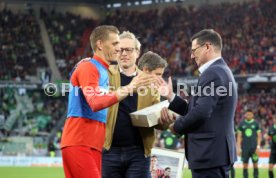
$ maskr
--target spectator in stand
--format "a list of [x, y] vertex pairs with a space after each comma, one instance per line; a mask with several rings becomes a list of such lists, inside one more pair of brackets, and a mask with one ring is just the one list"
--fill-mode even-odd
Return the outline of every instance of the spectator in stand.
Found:
[[[197, 76], [198, 72], [194, 62], [189, 60], [189, 40], [192, 33], [203, 28], [209, 28], [209, 22], [215, 20], [212, 27], [222, 34], [224, 41], [224, 53], [228, 63], [234, 74], [244, 74], [264, 72], [276, 72], [275, 38], [276, 24], [273, 24], [275, 7], [272, 1], [263, 0], [258, 2], [249, 2], [241, 4], [223, 4], [184, 8], [180, 7], [167, 7], [161, 13], [156, 9], [142, 12], [132, 11], [122, 11], [118, 10], [108, 14], [103, 22], [98, 22], [93, 19], [85, 19], [80, 16], [69, 13], [62, 14], [54, 11], [47, 13], [41, 9], [40, 14], [45, 23], [54, 51], [59, 66], [63, 77], [68, 78], [67, 74], [84, 53], [87, 45], [83, 37], [94, 27], [96, 23], [111, 24], [121, 27], [121, 30], [130, 30], [142, 37], [142, 44], [145, 48], [140, 52], [153, 51], [167, 58], [169, 66], [168, 73], [175, 76]], [[47, 66], [41, 41], [37, 24], [33, 15], [20, 15], [16, 16], [9, 11], [3, 10], [1, 14], [0, 22], [1, 26], [5, 26], [5, 30], [0, 31], [0, 35], [4, 42], [0, 42], [1, 48], [4, 59], [12, 59], [12, 61], [6, 60], [0, 61], [8, 69], [17, 69], [4, 71], [0, 72], [0, 78], [5, 79], [13, 79], [18, 76], [24, 80], [26, 75], [35, 72], [30, 68], [26, 68], [31, 61], [33, 66]], [[22, 46], [22, 41], [28, 41], [27, 45]], [[25, 22], [32, 25], [25, 26]], [[195, 20], [202, 23], [193, 23]], [[267, 25], [271, 28], [262, 28]], [[145, 18], [150, 19], [144, 23]], [[241, 31], [240, 26], [245, 26]], [[222, 12], [225, 16], [219, 16]], [[19, 32], [14, 29], [20, 29]], [[224, 29], [227, 24], [228, 28]], [[23, 71], [27, 71], [25, 75]], [[69, 61], [65, 63], [64, 60]]]
[[1, 58], [0, 63], [1, 69], [0, 76], [0, 80], [8, 80], [25, 81], [30, 80], [30, 76], [36, 76], [37, 68], [45, 68], [48, 66], [46, 60], [39, 27], [35, 17], [31, 11], [28, 13], [21, 13], [15, 14], [9, 10], [5, 9], [0, 12], [0, 39], [1, 37], [0, 46], [0, 50]]
[[[241, 4], [233, 4], [205, 5], [197, 8], [193, 7], [188, 8], [174, 7], [167, 7], [159, 16], [157, 10], [152, 10], [143, 12], [123, 11], [117, 11], [108, 15], [105, 20], [105, 23], [114, 24], [121, 27], [122, 30], [129, 29], [144, 38], [142, 42], [145, 51], [152, 50], [168, 59], [170, 74], [176, 76], [182, 75], [189, 76], [198, 75], [197, 69], [193, 62], [188, 60], [190, 55], [189, 50], [189, 40], [193, 32], [203, 28], [209, 28], [208, 22], [215, 20], [212, 27], [222, 34], [224, 41], [224, 53], [228, 63], [234, 74], [241, 74], [256, 73], [260, 71], [265, 72], [274, 70], [276, 64], [275, 59], [275, 51], [274, 32], [276, 29], [276, 24], [272, 22], [274, 17], [270, 15], [275, 11], [271, 1], [261, 1], [258, 3], [252, 2]], [[157, 20], [150, 20], [146, 22], [143, 21], [144, 18], [151, 19], [159, 19]], [[244, 25], [247, 27], [240, 30], [240, 25]], [[262, 27], [267, 25], [271, 27], [268, 29]], [[193, 23], [195, 20], [203, 23]], [[221, 13], [226, 14], [225, 16], [220, 16]], [[125, 21], [132, 22], [126, 24]], [[247, 44], [242, 42], [247, 40]], [[229, 28], [224, 29], [225, 25]], [[235, 14], [231, 13], [235, 10]]]

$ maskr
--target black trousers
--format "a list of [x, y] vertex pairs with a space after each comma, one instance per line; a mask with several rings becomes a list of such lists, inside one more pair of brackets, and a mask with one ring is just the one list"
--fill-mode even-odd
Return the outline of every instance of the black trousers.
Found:
[[229, 178], [229, 173], [231, 166], [232, 165], [227, 165], [229, 166], [223, 166], [211, 168], [205, 169], [193, 169], [191, 170], [192, 174], [192, 177], [195, 178]]

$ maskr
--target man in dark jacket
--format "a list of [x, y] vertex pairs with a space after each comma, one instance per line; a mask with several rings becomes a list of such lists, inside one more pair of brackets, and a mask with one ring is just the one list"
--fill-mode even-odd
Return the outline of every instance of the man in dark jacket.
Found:
[[[221, 55], [222, 47], [222, 40], [220, 35], [212, 29], [205, 29], [195, 34], [192, 38], [191, 58], [196, 62], [199, 68], [200, 76], [195, 90], [192, 90], [192, 96], [189, 103], [172, 93], [171, 79], [168, 84], [163, 80], [163, 85], [167, 87], [170, 91], [163, 94], [170, 102], [169, 110], [170, 109], [182, 115], [181, 117], [177, 118], [176, 122], [170, 126], [171, 131], [176, 134], [185, 134], [185, 152], [193, 178], [205, 178], [209, 177], [216, 178], [229, 178], [229, 170], [237, 158], [236, 153], [234, 127], [234, 117], [237, 100], [237, 90], [235, 81], [231, 71], [225, 62]], [[174, 116], [170, 115], [167, 108], [164, 108], [161, 113], [163, 119], [169, 119]]]

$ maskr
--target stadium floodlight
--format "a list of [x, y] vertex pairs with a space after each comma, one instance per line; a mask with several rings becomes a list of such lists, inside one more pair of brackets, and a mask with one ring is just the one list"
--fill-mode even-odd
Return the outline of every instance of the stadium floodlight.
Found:
[[276, 82], [276, 76], [272, 76], [270, 80], [272, 82]]
[[143, 5], [147, 5], [152, 4], [152, 1], [150, 0], [143, 0], [145, 1], [141, 1], [142, 6]]
[[120, 3], [114, 3], [113, 6], [115, 8], [121, 7], [123, 5]]
[[257, 74], [257, 75], [253, 77], [249, 77], [247, 80], [247, 82], [251, 83], [260, 82], [268, 82], [268, 78], [263, 76], [261, 76]]

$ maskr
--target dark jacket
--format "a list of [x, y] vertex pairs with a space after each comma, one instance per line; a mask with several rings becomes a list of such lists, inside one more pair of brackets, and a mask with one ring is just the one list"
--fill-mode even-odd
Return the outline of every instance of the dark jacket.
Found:
[[[193, 96], [188, 104], [179, 97], [176, 96], [170, 104], [169, 109], [170, 109], [182, 115], [182, 116], [178, 118], [174, 125], [174, 130], [180, 134], [185, 134], [185, 154], [191, 169], [202, 169], [228, 165], [233, 164], [237, 158], [236, 153], [234, 127], [234, 117], [237, 101], [237, 90], [235, 81], [231, 71], [223, 59], [219, 59], [209, 66], [201, 75], [198, 82], [196, 93], [199, 96]], [[204, 87], [213, 86], [214, 90], [214, 94], [210, 93], [203, 93]], [[219, 92], [222, 94], [218, 94], [216, 91], [220, 86], [220, 91], [223, 91], [222, 87], [226, 88], [228, 92]], [[201, 96], [199, 92], [199, 91], [201, 91]]]

